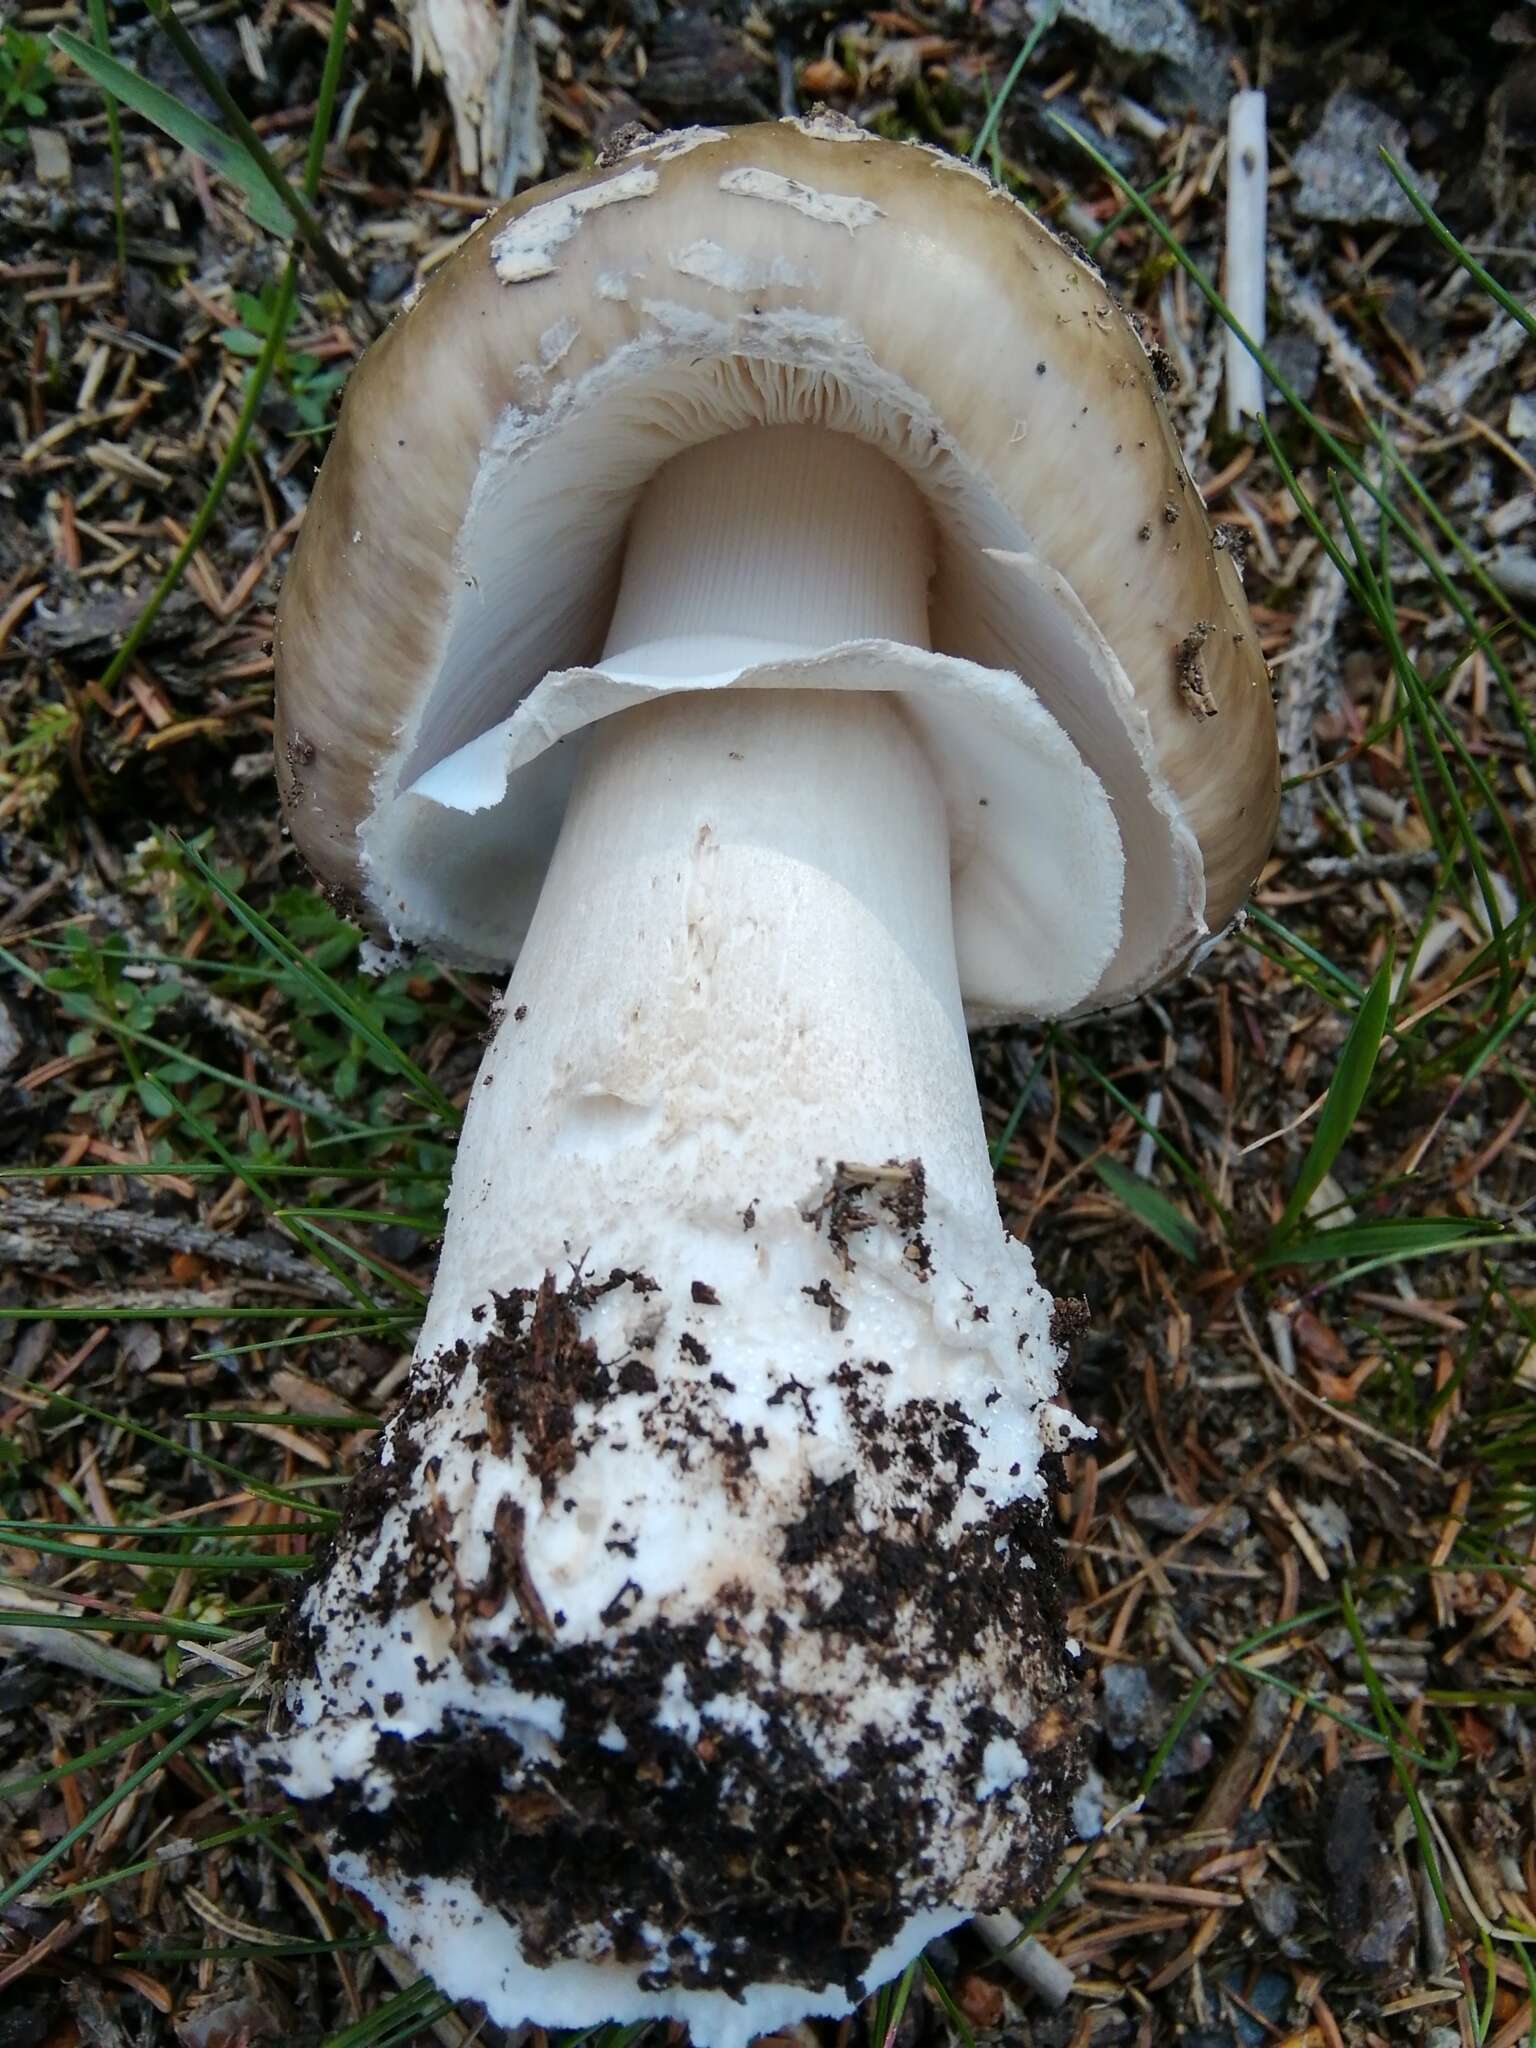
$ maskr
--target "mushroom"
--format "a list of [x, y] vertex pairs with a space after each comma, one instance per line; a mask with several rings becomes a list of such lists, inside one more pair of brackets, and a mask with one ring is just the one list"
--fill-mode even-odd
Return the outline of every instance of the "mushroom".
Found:
[[350, 1489], [335, 1540], [287, 1624], [267, 1767], [327, 1830], [333, 1867], [447, 1991], [549, 2026], [673, 2016], [717, 2048], [855, 2002], [956, 1921], [1010, 1905], [1059, 1847], [1075, 1769], [1076, 1684], [1047, 1512], [1050, 1458], [1068, 1440], [1050, 1298], [998, 1215], [965, 1028], [1120, 1003], [1179, 971], [1233, 918], [1271, 841], [1278, 777], [1268, 680], [1231, 554], [1217, 545], [1170, 431], [1152, 358], [1091, 264], [965, 165], [825, 117], [659, 136], [505, 205], [469, 237], [355, 372], [283, 595], [277, 631], [279, 775], [292, 834], [316, 871], [391, 938], [512, 977], [463, 1124], [439, 1268], [406, 1400]]

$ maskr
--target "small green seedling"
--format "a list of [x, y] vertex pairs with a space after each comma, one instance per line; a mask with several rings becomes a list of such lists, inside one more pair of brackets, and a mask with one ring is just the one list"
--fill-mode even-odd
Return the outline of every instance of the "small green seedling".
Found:
[[[308, 353], [291, 351], [285, 343], [280, 344], [276, 367], [277, 378], [288, 393], [306, 433], [317, 434], [329, 431], [328, 411], [348, 372], [345, 367], [326, 368], [318, 357]], [[253, 361], [260, 357], [269, 340], [278, 311], [278, 294], [275, 285], [264, 285], [259, 295], [239, 291], [234, 295], [239, 322], [221, 331], [220, 340], [231, 353]]]
[[46, 95], [54, 83], [46, 65], [47, 45], [40, 39], [10, 23], [0, 33], [0, 141], [16, 147], [24, 138], [24, 126], [12, 124], [12, 116], [19, 111], [28, 122], [43, 120], [47, 112]]

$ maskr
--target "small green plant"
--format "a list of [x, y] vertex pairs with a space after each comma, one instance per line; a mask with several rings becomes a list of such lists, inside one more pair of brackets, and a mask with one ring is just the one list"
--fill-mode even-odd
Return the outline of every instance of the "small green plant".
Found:
[[362, 935], [306, 887], [280, 892], [270, 907], [278, 927], [306, 954], [310, 965], [344, 989], [351, 1015], [338, 1018], [332, 1005], [293, 968], [279, 970], [271, 977], [293, 1007], [290, 1030], [304, 1053], [306, 1070], [322, 1078], [337, 1102], [356, 1108], [367, 1093], [370, 1116], [384, 1116], [381, 1075], [394, 1085], [398, 1072], [382, 1046], [409, 1048], [424, 1036], [431, 1017], [419, 998], [425, 985], [436, 978], [430, 970], [399, 969], [376, 979], [361, 972], [358, 963]]
[[58, 788], [68, 744], [75, 730], [76, 714], [67, 703], [45, 702], [35, 705], [28, 713], [18, 737], [12, 741], [4, 725], [0, 723], [0, 822], [25, 831], [37, 822]]
[[[156, 1032], [162, 1012], [178, 1000], [178, 986], [154, 968], [137, 965], [123, 939], [115, 934], [99, 945], [81, 928], [70, 926], [63, 934], [64, 961], [46, 972], [43, 984], [55, 994], [62, 1014], [78, 1021], [65, 1047], [71, 1057], [106, 1049], [107, 1040], [123, 1035], [132, 1043], [144, 1043]], [[133, 1093], [152, 1116], [170, 1115], [176, 1107], [169, 1094], [171, 1087], [200, 1078], [197, 1067], [177, 1057], [173, 1049], [160, 1063], [138, 1072], [135, 1086], [121, 1076], [110, 1085], [89, 1088], [76, 1095], [71, 1104], [73, 1112], [91, 1115], [103, 1134], [111, 1131]], [[205, 1082], [190, 1105], [203, 1114], [217, 1107], [225, 1091], [215, 1082]]]
[[0, 141], [15, 146], [24, 139], [24, 127], [12, 124], [11, 117], [18, 111], [29, 121], [40, 121], [47, 113], [46, 95], [54, 82], [46, 66], [47, 46], [41, 39], [9, 23], [0, 34]]
[[[317, 356], [289, 349], [285, 340], [279, 342], [275, 376], [288, 393], [306, 433], [319, 434], [329, 430], [329, 409], [347, 373], [345, 368], [326, 368]], [[259, 295], [241, 291], [234, 295], [240, 322], [221, 331], [220, 339], [231, 353], [255, 361], [268, 345], [279, 317], [279, 294], [274, 284], [263, 285]]]

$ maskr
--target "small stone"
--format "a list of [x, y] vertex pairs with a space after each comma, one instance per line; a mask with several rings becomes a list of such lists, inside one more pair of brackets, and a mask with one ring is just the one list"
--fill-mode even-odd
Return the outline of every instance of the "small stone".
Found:
[[[1182, 0], [1062, 0], [1060, 15], [1088, 28], [1126, 56], [1169, 66], [1168, 91], [1210, 115], [1225, 99], [1228, 47], [1197, 18], [1199, 11]], [[1037, 22], [1045, 8], [1036, 0], [1029, 10]]]
[[396, 1263], [404, 1263], [417, 1255], [424, 1241], [421, 1232], [408, 1225], [394, 1223], [375, 1227], [370, 1235], [373, 1248], [379, 1256]]
[[61, 130], [31, 124], [27, 130], [37, 178], [43, 185], [66, 186], [72, 184], [72, 164], [67, 141]]
[[1536, 493], [1527, 491], [1515, 494], [1489, 512], [1484, 523], [1489, 539], [1502, 540], [1536, 520]]
[[1346, 1557], [1352, 1556], [1352, 1528], [1348, 1516], [1337, 1500], [1329, 1499], [1315, 1501], [1300, 1499], [1296, 1504], [1301, 1517], [1323, 1548]]
[[116, 1342], [119, 1359], [132, 1372], [138, 1374], [146, 1373], [158, 1367], [164, 1354], [164, 1341], [155, 1325], [143, 1322], [125, 1322], [119, 1326]]
[[1300, 1909], [1299, 1896], [1296, 1887], [1277, 1881], [1258, 1884], [1249, 1892], [1249, 1905], [1260, 1926], [1272, 1939], [1281, 1940], [1293, 1933], [1298, 1922]]
[[1201, 1540], [1229, 1546], [1249, 1531], [1250, 1519], [1246, 1509], [1232, 1507], [1212, 1516], [1207, 1505], [1193, 1505], [1167, 1495], [1135, 1494], [1127, 1501], [1127, 1511], [1140, 1528], [1151, 1529], [1172, 1536], [1184, 1536], [1201, 1524]]
[[1328, 1878], [1329, 1930], [1341, 1950], [1359, 1967], [1385, 1971], [1399, 1967], [1408, 1947], [1416, 1917], [1413, 1890], [1392, 1841], [1391, 1823], [1383, 1810], [1388, 1804], [1371, 1772], [1364, 1767], [1342, 1768], [1333, 1774], [1321, 1813], [1324, 1860]]
[[373, 266], [368, 273], [365, 286], [368, 303], [379, 306], [391, 305], [402, 299], [414, 280], [414, 265], [403, 261], [386, 261]]
[[1319, 344], [1310, 336], [1295, 330], [1284, 329], [1269, 338], [1267, 352], [1277, 371], [1304, 402], [1309, 402], [1316, 392], [1321, 366], [1321, 350]]
[[1492, 581], [1508, 594], [1523, 602], [1536, 602], [1536, 552], [1518, 547], [1502, 547], [1492, 550], [1484, 559], [1483, 565]]
[[1207, 1768], [1214, 1753], [1214, 1745], [1210, 1736], [1202, 1729], [1186, 1727], [1174, 1743], [1163, 1763], [1162, 1776], [1170, 1780], [1197, 1774]]
[[1116, 1751], [1126, 1751], [1141, 1743], [1156, 1742], [1161, 1717], [1148, 1673], [1142, 1666], [1130, 1664], [1111, 1664], [1104, 1669], [1101, 1692], [1101, 1719], [1107, 1739]]
[[15, 1342], [9, 1366], [9, 1376], [15, 1384], [25, 1384], [48, 1356], [57, 1334], [57, 1325], [50, 1319], [45, 1318], [25, 1326]]
[[1234, 2004], [1229, 2008], [1233, 2037], [1244, 2048], [1261, 2048], [1274, 2039], [1277, 2025], [1289, 2010], [1295, 1994], [1289, 1978], [1276, 1970], [1265, 1970], [1249, 1985], [1244, 1974], [1236, 1973], [1222, 1980], [1223, 1984], [1243, 1998], [1242, 2006]]
[[1382, 147], [1390, 151], [1425, 200], [1433, 204], [1440, 185], [1433, 175], [1417, 173], [1407, 161], [1408, 135], [1403, 126], [1384, 110], [1346, 89], [1330, 98], [1315, 132], [1292, 156], [1298, 182], [1295, 210], [1301, 217], [1320, 221], [1414, 223], [1419, 216], [1379, 155]]

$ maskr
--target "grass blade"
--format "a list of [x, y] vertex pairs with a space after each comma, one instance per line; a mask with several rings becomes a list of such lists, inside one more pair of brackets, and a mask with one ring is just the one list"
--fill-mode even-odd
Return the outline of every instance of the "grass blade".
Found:
[[921, 1963], [921, 1957], [909, 1964], [899, 1977], [886, 1983], [875, 1995], [868, 2023], [872, 2048], [891, 2048], [907, 2005], [911, 1989]]
[[177, 841], [177, 851], [190, 864], [252, 938], [279, 964], [292, 970], [336, 1018], [361, 1037], [384, 1064], [412, 1086], [437, 1115], [456, 1127], [459, 1113], [424, 1072], [355, 1005], [340, 986], [285, 937], [277, 927], [243, 900], [191, 844]]
[[972, 162], [979, 162], [992, 146], [999, 126], [1017, 82], [1046, 32], [1052, 25], [1060, 6], [1060, 0], [1050, 0], [1025, 37], [973, 142], [970, 154]]
[[238, 1688], [224, 1693], [188, 1721], [187, 1725], [69, 1828], [0, 1892], [0, 1909], [5, 1908], [29, 1889], [80, 1840], [89, 1835], [128, 1795], [166, 1766], [173, 1756], [193, 1743], [239, 1696]]
[[205, 1854], [211, 1849], [256, 1836], [265, 1837], [290, 1817], [291, 1809], [283, 1809], [274, 1814], [262, 1815], [229, 1828], [185, 1843], [179, 1848], [166, 1848], [95, 1877], [62, 1887], [48, 1895], [46, 1903], [51, 1907], [76, 1897], [111, 1888], [146, 1870], [165, 1867], [189, 1857]]
[[[24, 1528], [6, 1535], [8, 1545], [37, 1554], [71, 1558], [88, 1565], [141, 1566], [175, 1571], [260, 1572], [303, 1572], [308, 1564], [306, 1558], [252, 1551], [194, 1552], [107, 1548], [37, 1535]], [[257, 1421], [275, 1423], [302, 1421], [312, 1427], [315, 1423], [353, 1427], [379, 1427], [379, 1417], [310, 1418], [252, 1411]], [[187, 1420], [244, 1420], [238, 1412], [200, 1411], [188, 1415]]]
[[[127, 257], [121, 126], [117, 100], [113, 92], [103, 91], [108, 130], [117, 267], [120, 274], [126, 271]], [[101, 54], [109, 53], [110, 35], [106, 0], [87, 0], [92, 43]]]
[[[1127, 202], [1144, 219], [1214, 313], [1255, 360], [1296, 418], [1312, 433], [1334, 462], [1371, 496], [1413, 554], [1438, 578], [1445, 573], [1431, 548], [1401, 509], [1389, 501], [1365, 470], [1360, 460], [1302, 397], [1276, 361], [1253, 338], [1231, 312], [1220, 292], [1161, 216], [1123, 176], [1083, 130], [1053, 112], [1048, 115], [1053, 127], [1079, 147]], [[1505, 594], [1492, 587], [1492, 595], [1505, 613], [1518, 619], [1514, 604]]]
[[437, 1991], [428, 1978], [422, 1977], [405, 1989], [386, 1998], [374, 2011], [351, 2025], [328, 2035], [321, 2048], [391, 2048], [417, 2039], [434, 2022], [453, 2010], [452, 2002]]
[[[207, 535], [232, 477], [242, 464], [261, 401], [283, 349], [297, 300], [298, 260], [290, 254], [281, 279], [264, 345], [249, 375], [234, 432], [185, 539], [100, 680], [101, 689], [108, 692], [122, 676], [171, 592], [176, 588]], [[351, 0], [337, 0], [305, 166], [303, 189], [306, 200], [315, 198], [339, 77]], [[114, 62], [75, 37], [69, 37], [91, 61]], [[274, 232], [287, 235], [287, 219]], [[70, 32], [57, 29], [55, 41]], [[75, 56], [89, 72], [91, 66]]]
[[33, 1790], [43, 1789], [83, 1770], [93, 1768], [148, 1738], [185, 1712], [187, 1703], [182, 1699], [173, 1699], [149, 1715], [113, 1736], [47, 1769], [12, 1776], [0, 1781], [0, 1799], [13, 1800]]
[[[362, 284], [330, 244], [305, 200], [314, 197], [314, 135], [324, 136], [329, 124], [323, 114], [317, 117], [305, 179], [305, 191], [302, 198], [288, 182], [219, 75], [166, 0], [146, 0], [152, 15], [176, 48], [184, 63], [217, 105], [266, 196], [284, 217], [279, 233], [288, 235], [290, 222], [335, 284], [352, 300], [363, 300]], [[342, 0], [333, 19], [327, 57], [327, 72], [338, 72], [347, 30], [351, 0]]]
[[190, 562], [205, 540], [230, 480], [242, 463], [261, 402], [283, 347], [296, 304], [297, 262], [290, 257], [280, 282], [270, 326], [261, 352], [246, 381], [244, 397], [229, 444], [183, 542], [100, 679], [102, 691], [110, 691], [125, 672], [170, 594], [179, 584]]
[[941, 2006], [963, 2048], [976, 2048], [975, 2037], [969, 2024], [959, 2009], [935, 1966], [925, 1953], [922, 1959], [924, 1973], [930, 1989]]
[[1513, 1246], [1528, 1240], [1506, 1233], [1496, 1224], [1477, 1218], [1430, 1215], [1345, 1223], [1266, 1248], [1255, 1263], [1258, 1269], [1284, 1265], [1316, 1263], [1348, 1258], [1414, 1260], [1481, 1243]]
[[1150, 1138], [1155, 1148], [1191, 1190], [1202, 1198], [1216, 1219], [1224, 1235], [1230, 1235], [1230, 1217], [1209, 1182], [1158, 1127], [1152, 1124], [1141, 1109], [1099, 1068], [1074, 1039], [1064, 1036], [1061, 1042], [1067, 1057], [1098, 1086], [1130, 1117], [1144, 1136]]
[[1368, 1088], [1380, 1050], [1391, 1005], [1392, 955], [1390, 948], [1358, 1010], [1343, 1047], [1310, 1146], [1282, 1214], [1264, 1249], [1267, 1258], [1291, 1236], [1309, 1201], [1335, 1161], [1354, 1124]]
[[1536, 341], [1536, 316], [1483, 267], [1439, 217], [1408, 177], [1402, 166], [1389, 150], [1382, 146], [1380, 154], [1392, 176], [1428, 229], [1454, 259], [1502, 309], [1520, 324], [1532, 339]]
[[1092, 1161], [1094, 1170], [1118, 1201], [1147, 1228], [1184, 1259], [1194, 1261], [1200, 1254], [1200, 1238], [1190, 1222], [1160, 1190], [1113, 1158], [1101, 1157]]
[[270, 233], [285, 239], [293, 228], [288, 211], [274, 194], [262, 172], [243, 145], [109, 53], [67, 29], [55, 28], [51, 40], [112, 99], [123, 104], [198, 157], [240, 191], [252, 219]]
[[281, 1487], [264, 1483], [235, 1465], [156, 1431], [125, 1413], [111, 1413], [56, 1388], [47, 1395], [48, 1402], [127, 1433], [223, 1476], [257, 1497], [283, 1507], [291, 1507], [323, 1516], [328, 1522], [338, 1519], [335, 1511], [317, 1507], [296, 1494]]

